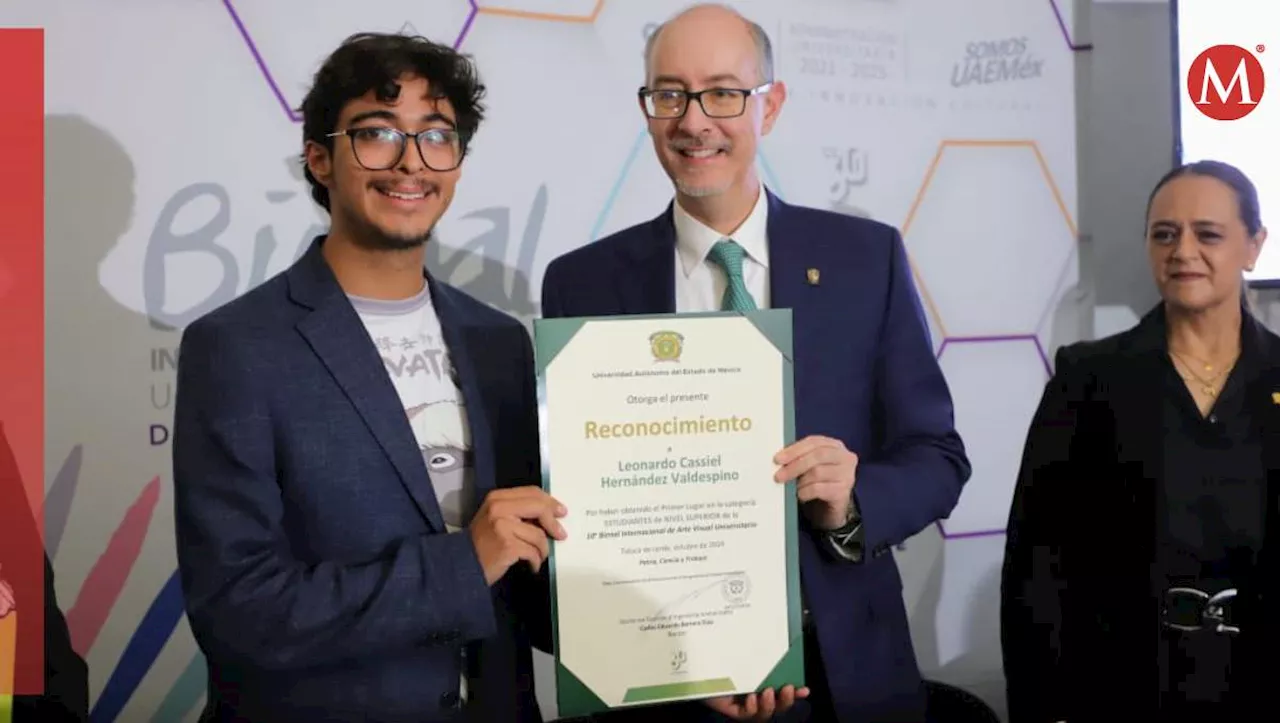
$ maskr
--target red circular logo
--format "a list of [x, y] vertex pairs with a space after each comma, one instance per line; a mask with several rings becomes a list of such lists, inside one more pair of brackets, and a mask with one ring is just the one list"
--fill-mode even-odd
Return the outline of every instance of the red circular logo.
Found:
[[1221, 121], [1237, 120], [1251, 113], [1262, 99], [1265, 87], [1265, 77], [1262, 65], [1254, 55], [1243, 47], [1232, 45], [1216, 45], [1201, 52], [1190, 65], [1187, 78], [1187, 90], [1194, 106], [1209, 118]]

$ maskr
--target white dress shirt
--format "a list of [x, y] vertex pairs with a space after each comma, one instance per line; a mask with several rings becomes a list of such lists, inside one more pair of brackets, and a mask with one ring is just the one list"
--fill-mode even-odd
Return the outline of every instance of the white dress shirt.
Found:
[[[728, 236], [724, 236], [682, 210], [678, 200], [674, 204], [674, 223], [676, 234], [675, 295], [677, 313], [719, 311], [727, 283], [726, 275], [719, 265], [708, 260], [708, 254], [715, 243], [729, 237], [747, 251], [743, 261], [743, 280], [748, 291], [759, 309], [770, 308], [767, 231], [768, 199], [762, 187], [752, 211], [740, 226]], [[841, 529], [827, 532], [826, 543], [837, 556], [855, 563], [863, 559], [861, 514], [853, 501], [854, 518]], [[808, 617], [807, 608], [803, 616]]]
[[675, 298], [677, 312], [696, 312], [719, 311], [727, 283], [726, 275], [721, 267], [707, 258], [714, 243], [728, 238], [740, 245], [746, 252], [743, 263], [744, 282], [758, 309], [769, 308], [770, 298], [768, 271], [767, 218], [769, 201], [762, 187], [751, 213], [733, 233], [725, 236], [712, 229], [682, 209], [677, 198], [674, 207], [674, 223], [676, 235]]

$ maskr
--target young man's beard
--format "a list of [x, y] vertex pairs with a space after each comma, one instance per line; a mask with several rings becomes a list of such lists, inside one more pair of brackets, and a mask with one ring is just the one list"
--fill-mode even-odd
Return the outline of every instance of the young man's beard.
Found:
[[434, 223], [422, 232], [410, 234], [389, 233], [374, 223], [358, 214], [346, 213], [345, 225], [349, 234], [349, 239], [353, 244], [370, 251], [398, 252], [411, 250], [422, 246], [430, 240], [434, 231]]
[[434, 226], [419, 234], [408, 235], [398, 234], [389, 234], [373, 224], [363, 223], [363, 228], [355, 229], [356, 233], [352, 237], [353, 242], [363, 248], [375, 251], [405, 251], [418, 248], [426, 243], [430, 238], [434, 230]]

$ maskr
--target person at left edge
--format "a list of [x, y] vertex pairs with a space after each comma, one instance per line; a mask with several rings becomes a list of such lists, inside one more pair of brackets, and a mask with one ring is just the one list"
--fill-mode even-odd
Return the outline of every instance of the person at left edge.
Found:
[[[12, 654], [12, 660], [0, 662], [14, 664], [13, 689], [27, 691], [38, 685], [41, 693], [13, 695], [11, 721], [0, 716], [7, 723], [86, 723], [89, 719], [89, 673], [85, 660], [74, 650], [66, 619], [57, 600], [53, 565], [47, 552], [19, 471], [17, 459], [0, 422], [0, 621], [16, 614], [15, 650], [0, 650], [0, 655]], [[41, 657], [44, 663], [39, 667], [29, 664], [33, 657]], [[41, 655], [32, 655], [37, 647]], [[42, 586], [43, 593], [34, 592]]]
[[446, 46], [404, 35], [362, 34], [349, 38], [322, 64], [302, 105], [305, 169], [314, 199], [330, 213], [331, 225], [289, 269], [190, 325], [182, 336], [173, 443], [177, 551], [190, 628], [208, 661], [209, 691], [203, 721], [310, 723], [317, 721], [420, 722], [448, 720], [542, 721], [532, 684], [531, 643], [550, 649], [545, 566], [549, 537], [563, 538], [563, 507], [531, 483], [539, 478], [532, 348], [523, 326], [424, 271], [424, 245], [453, 198], [462, 160], [483, 116], [484, 89], [470, 61]]

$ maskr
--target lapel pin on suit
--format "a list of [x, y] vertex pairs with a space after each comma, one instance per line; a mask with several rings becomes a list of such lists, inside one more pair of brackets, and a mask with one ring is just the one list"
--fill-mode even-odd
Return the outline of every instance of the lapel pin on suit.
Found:
[[820, 279], [820, 271], [816, 268], [809, 268], [807, 271], [807, 280], [810, 286], [815, 286], [819, 285]]

